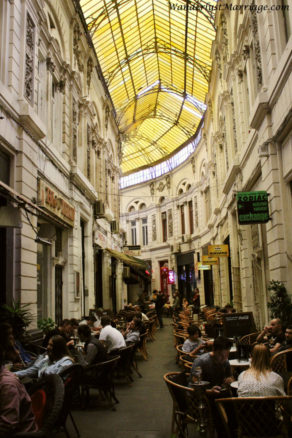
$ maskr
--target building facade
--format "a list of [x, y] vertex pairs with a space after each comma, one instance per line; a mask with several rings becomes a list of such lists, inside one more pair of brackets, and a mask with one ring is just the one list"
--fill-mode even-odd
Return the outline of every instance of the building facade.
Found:
[[118, 229], [120, 207], [118, 194], [120, 171], [121, 149], [118, 129], [115, 121], [114, 110], [81, 14], [74, 1], [42, 0], [8, 1], [0, 1], [0, 199], [1, 203], [0, 236], [1, 253], [0, 272], [1, 303], [10, 303], [14, 300], [30, 304], [32, 313], [39, 319], [50, 316], [58, 322], [65, 317], [80, 317], [96, 304], [106, 308], [121, 307], [123, 300], [122, 268], [120, 263], [115, 263], [115, 270], [111, 270], [111, 256], [105, 249], [121, 250], [121, 238]]
[[[200, 288], [201, 304], [215, 304], [221, 306], [231, 301], [237, 310], [253, 311], [258, 326], [262, 326], [267, 319], [268, 285], [270, 280], [281, 280], [292, 294], [291, 220], [292, 214], [292, 98], [291, 94], [292, 84], [292, 39], [291, 34], [292, 12], [287, 3], [279, 1], [274, 2], [268, 1], [269, 11], [257, 12], [255, 8], [249, 7], [240, 11], [224, 9], [217, 12], [216, 19], [217, 34], [212, 49], [213, 63], [205, 117], [197, 138], [195, 149], [183, 163], [168, 172], [159, 167], [161, 176], [146, 182], [135, 183], [135, 176], [131, 175], [132, 183], [128, 186], [122, 181], [121, 224], [127, 235], [128, 244], [141, 245], [142, 258], [152, 262], [152, 287], [159, 289], [163, 286], [161, 268], [166, 265], [177, 273], [176, 287], [180, 288], [186, 297], [195, 286]], [[238, 224], [236, 193], [262, 191], [268, 192], [270, 220], [266, 223], [243, 225]], [[219, 264], [206, 271], [199, 272], [197, 263], [208, 255], [208, 245], [226, 244], [229, 248], [229, 257], [219, 257]]]

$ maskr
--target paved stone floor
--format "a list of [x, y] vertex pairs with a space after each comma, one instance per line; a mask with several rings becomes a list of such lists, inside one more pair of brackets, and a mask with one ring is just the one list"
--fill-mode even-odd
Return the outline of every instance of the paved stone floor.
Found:
[[[175, 361], [176, 353], [173, 341], [171, 319], [164, 318], [164, 328], [157, 330], [155, 342], [147, 342], [147, 348], [150, 360], [146, 361], [142, 359], [138, 361], [139, 370], [144, 377], [140, 378], [134, 374], [134, 383], [119, 383], [116, 387], [116, 394], [120, 403], [116, 405], [116, 411], [112, 411], [92, 403], [88, 409], [84, 411], [75, 410], [73, 414], [81, 434], [81, 438], [170, 438], [171, 430], [172, 400], [162, 376], [167, 372], [179, 370]], [[71, 437], [75, 438], [75, 435], [69, 426]], [[68, 427], [70, 422], [68, 418]]]

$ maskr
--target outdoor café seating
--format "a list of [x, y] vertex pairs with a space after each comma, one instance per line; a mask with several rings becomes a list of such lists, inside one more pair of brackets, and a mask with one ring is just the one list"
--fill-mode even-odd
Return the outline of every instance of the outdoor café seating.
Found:
[[48, 375], [38, 380], [31, 389], [30, 395], [32, 402], [32, 410], [35, 416], [35, 420], [39, 431], [33, 432], [23, 432], [14, 434], [13, 437], [34, 438], [48, 438], [58, 426], [58, 421], [64, 405], [64, 385], [60, 375]]
[[[287, 438], [291, 437], [291, 408], [292, 396], [277, 396], [275, 397], [252, 397], [236, 398], [238, 397], [216, 399], [216, 403], [220, 413], [225, 430], [225, 434], [227, 438]], [[234, 426], [234, 420], [231, 427], [230, 418], [227, 414], [227, 409], [232, 405], [234, 410], [236, 422]]]

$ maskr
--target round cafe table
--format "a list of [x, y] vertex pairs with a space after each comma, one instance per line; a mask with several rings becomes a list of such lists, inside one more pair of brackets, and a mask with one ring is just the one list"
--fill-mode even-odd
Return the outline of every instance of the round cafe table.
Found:
[[233, 374], [236, 379], [238, 376], [244, 369], [249, 368], [250, 364], [250, 359], [232, 359], [230, 360], [229, 361]]

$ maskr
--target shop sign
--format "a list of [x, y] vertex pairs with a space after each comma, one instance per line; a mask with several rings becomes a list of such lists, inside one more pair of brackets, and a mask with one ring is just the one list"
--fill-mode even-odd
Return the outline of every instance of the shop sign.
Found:
[[238, 217], [238, 222], [243, 225], [248, 224], [265, 223], [270, 220], [269, 214], [268, 197], [268, 193], [265, 191], [256, 191], [252, 192], [238, 192], [236, 196], [237, 201]]
[[141, 246], [139, 245], [134, 245], [130, 246], [125, 246], [123, 247], [123, 251], [126, 255], [135, 256], [140, 256], [141, 254]]
[[218, 257], [211, 257], [204, 255], [203, 254], [202, 259], [203, 264], [210, 265], [218, 265]]
[[101, 231], [97, 230], [96, 229], [94, 239], [95, 243], [99, 245], [103, 248], [105, 248], [107, 245], [107, 238]]
[[175, 284], [175, 274], [174, 270], [169, 270], [168, 273], [168, 284]]
[[198, 262], [197, 264], [198, 268], [198, 270], [211, 270], [211, 265], [203, 264], [202, 262]]
[[229, 247], [227, 244], [223, 244], [221, 245], [209, 245], [208, 248], [208, 256], [211, 257], [215, 256], [216, 257], [228, 257], [229, 255]]
[[39, 185], [38, 197], [40, 202], [40, 205], [72, 227], [74, 226], [75, 208], [71, 204], [67, 202], [61, 194], [56, 190], [51, 187], [44, 181], [40, 180]]

